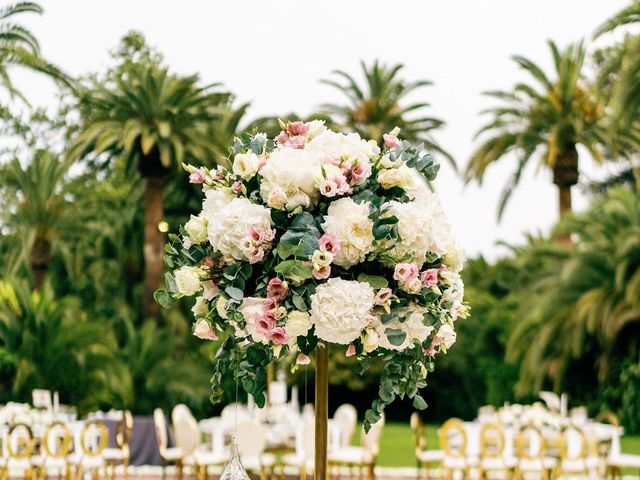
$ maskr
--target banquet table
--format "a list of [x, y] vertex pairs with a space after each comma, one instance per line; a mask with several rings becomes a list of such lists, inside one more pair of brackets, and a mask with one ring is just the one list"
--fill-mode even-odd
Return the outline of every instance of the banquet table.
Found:
[[[129, 440], [130, 456], [130, 464], [138, 466], [141, 465], [162, 465], [162, 460], [160, 454], [153, 417], [147, 416], [134, 416], [131, 436]], [[116, 431], [118, 420], [112, 419], [103, 420], [109, 431], [109, 447], [116, 447]]]

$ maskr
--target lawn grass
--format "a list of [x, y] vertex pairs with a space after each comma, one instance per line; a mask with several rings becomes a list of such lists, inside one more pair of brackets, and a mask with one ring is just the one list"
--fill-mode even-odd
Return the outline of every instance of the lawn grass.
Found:
[[[380, 452], [377, 465], [391, 467], [412, 466], [416, 465], [413, 441], [410, 428], [408, 423], [387, 423], [384, 428], [380, 448]], [[640, 435], [633, 436], [627, 435], [622, 438], [622, 449], [624, 453], [636, 454], [640, 454]], [[427, 440], [427, 447], [430, 449], [438, 449], [438, 445], [437, 430], [440, 425], [428, 424], [425, 428]]]

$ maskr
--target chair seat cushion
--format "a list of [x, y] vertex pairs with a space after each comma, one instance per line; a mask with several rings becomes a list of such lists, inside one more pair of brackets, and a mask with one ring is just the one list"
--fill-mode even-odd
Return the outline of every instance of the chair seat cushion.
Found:
[[168, 448], [164, 453], [163, 458], [164, 456], [164, 460], [171, 462], [171, 461], [175, 461], [182, 458], [183, 454], [181, 448], [177, 447], [171, 447], [173, 448]]
[[193, 455], [193, 459], [197, 465], [219, 465], [227, 462], [230, 457], [229, 453], [225, 451], [220, 452], [208, 451], [196, 451]]
[[520, 470], [526, 472], [540, 472], [544, 470], [549, 470], [554, 468], [557, 464], [557, 460], [552, 458], [544, 457], [540, 459], [520, 459], [517, 465]]
[[623, 468], [625, 467], [630, 468], [636, 469], [640, 469], [640, 455], [625, 454], [619, 453], [621, 454], [615, 454], [611, 456], [607, 459], [607, 464], [611, 466]]
[[265, 453], [260, 456], [256, 456], [242, 457], [241, 460], [244, 467], [249, 470], [255, 471], [259, 471], [261, 467], [271, 467], [275, 465], [276, 461], [276, 456], [269, 453]]
[[105, 460], [112, 461], [123, 460], [124, 458], [124, 453], [121, 449], [117, 448], [105, 448], [103, 451], [102, 455]]
[[487, 458], [481, 458], [479, 462], [479, 467], [486, 470], [492, 470], [509, 469], [515, 467], [517, 463], [516, 459], [512, 457], [489, 457]]
[[331, 463], [358, 464], [368, 464], [373, 462], [373, 456], [367, 449], [356, 446], [348, 446], [333, 450], [328, 453], [328, 461]]
[[313, 468], [314, 464], [314, 460], [313, 455], [308, 455], [306, 459], [301, 455], [294, 453], [289, 453], [281, 456], [281, 463], [286, 466], [294, 466], [299, 467], [306, 463], [306, 469], [310, 472]]
[[423, 462], [434, 462], [441, 461], [444, 457], [444, 450], [423, 450], [416, 452], [417, 459]]

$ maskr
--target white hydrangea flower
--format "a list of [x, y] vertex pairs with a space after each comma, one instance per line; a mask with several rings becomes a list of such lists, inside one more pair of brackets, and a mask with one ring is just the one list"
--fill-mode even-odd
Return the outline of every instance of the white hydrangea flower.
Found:
[[260, 187], [260, 194], [264, 201], [274, 208], [285, 209], [291, 211], [300, 206], [306, 209], [315, 205], [318, 199], [318, 191], [316, 185], [316, 179], [320, 173], [320, 168], [317, 155], [310, 153], [305, 150], [286, 148], [277, 148], [270, 156], [265, 165], [261, 168], [260, 173], [262, 180]]
[[235, 197], [231, 190], [226, 188], [222, 188], [220, 189], [211, 189], [206, 191], [201, 216], [208, 220], [227, 206]]
[[[385, 324], [380, 322], [375, 326], [379, 336], [379, 344], [381, 347], [393, 350], [403, 350], [411, 346], [415, 340], [421, 343], [433, 332], [433, 327], [424, 324], [424, 316], [427, 309], [416, 304], [412, 304], [400, 309], [400, 313], [406, 315], [403, 323], [398, 320]], [[401, 345], [394, 345], [389, 342], [386, 333], [386, 328], [397, 329], [406, 333], [406, 337]]]
[[241, 241], [248, 234], [251, 226], [266, 232], [272, 228], [270, 210], [261, 205], [256, 204], [243, 197], [236, 197], [223, 208], [208, 217], [208, 235], [209, 241], [215, 250], [221, 252], [226, 261], [243, 260], [248, 259], [241, 248]]
[[325, 221], [322, 225], [324, 232], [335, 236], [340, 243], [340, 250], [332, 262], [337, 265], [348, 268], [365, 260], [366, 255], [373, 250], [374, 237], [372, 232], [373, 222], [369, 217], [369, 203], [365, 202], [358, 204], [350, 198], [342, 198], [333, 202], [329, 205], [327, 213], [324, 217]]
[[346, 280], [339, 278], [330, 278], [327, 282], [318, 286], [315, 293], [311, 297], [311, 320], [315, 327], [315, 333], [319, 338], [329, 342], [341, 344], [348, 344], [357, 338], [367, 325], [367, 318], [374, 304], [374, 291], [368, 283]]

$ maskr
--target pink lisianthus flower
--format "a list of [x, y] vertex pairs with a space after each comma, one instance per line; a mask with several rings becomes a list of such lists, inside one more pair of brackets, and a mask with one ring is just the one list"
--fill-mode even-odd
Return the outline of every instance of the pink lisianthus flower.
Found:
[[301, 353], [297, 356], [296, 363], [296, 364], [301, 365], [307, 365], [311, 363], [310, 357], [302, 353]]
[[348, 357], [354, 356], [356, 353], [356, 349], [354, 344], [352, 342], [348, 347], [345, 353], [345, 356]]
[[418, 277], [418, 269], [416, 264], [412, 263], [400, 263], [395, 266], [393, 278], [399, 282], [406, 283]]
[[242, 183], [238, 181], [237, 181], [232, 184], [231, 189], [234, 193], [238, 194], [242, 192]]
[[274, 343], [280, 345], [288, 343], [290, 338], [283, 327], [273, 327], [267, 334], [267, 338]]
[[342, 195], [351, 193], [352, 189], [348, 182], [346, 180], [344, 176], [338, 176], [334, 177], [334, 179], [335, 184], [336, 182], [337, 192], [338, 194]]
[[201, 265], [202, 268], [209, 269], [213, 267], [214, 263], [213, 258], [209, 256], [208, 256], [204, 258]]
[[386, 304], [390, 301], [393, 294], [392, 290], [389, 288], [385, 287], [378, 290], [374, 299], [374, 304], [377, 305], [381, 306]]
[[331, 273], [331, 267], [328, 265], [322, 267], [318, 269], [313, 269], [313, 275], [315, 279], [319, 280], [328, 279]]
[[274, 229], [269, 229], [264, 233], [264, 237], [265, 241], [270, 242], [275, 238], [276, 230]]
[[305, 135], [309, 132], [309, 127], [305, 123], [301, 121], [298, 121], [287, 124], [287, 133], [292, 136], [301, 135]]
[[332, 180], [328, 179], [324, 179], [320, 181], [319, 188], [320, 193], [325, 196], [330, 198], [336, 196], [338, 193], [338, 187], [336, 182]]
[[189, 182], [193, 184], [203, 184], [206, 178], [206, 173], [204, 168], [200, 167], [194, 171], [189, 175]]
[[265, 232], [261, 229], [252, 226], [249, 230], [249, 236], [257, 243], [255, 244], [260, 244], [264, 242], [265, 238]]
[[276, 301], [281, 301], [285, 299], [288, 295], [288, 283], [278, 278], [272, 278], [268, 283], [267, 289], [267, 293], [268, 297]]
[[263, 260], [264, 258], [265, 253], [263, 248], [261, 247], [257, 247], [253, 252], [249, 252], [245, 254], [250, 263], [253, 264], [257, 263]]
[[434, 268], [421, 272], [420, 277], [423, 285], [427, 287], [432, 287], [437, 285], [438, 281], [438, 270]]
[[289, 136], [285, 131], [281, 131], [275, 138], [275, 141], [279, 144], [284, 144], [288, 141], [289, 137]]
[[285, 145], [290, 147], [294, 149], [304, 149], [304, 148], [306, 144], [306, 137], [302, 135], [297, 135], [295, 136], [290, 136], [286, 142]]
[[394, 135], [388, 134], [384, 134], [383, 137], [385, 146], [389, 148], [395, 148], [401, 145], [401, 143], [399, 139]]
[[325, 234], [320, 237], [319, 242], [319, 246], [320, 250], [327, 252], [332, 253], [334, 257], [340, 252], [340, 243], [337, 238], [333, 235], [329, 234]]
[[274, 327], [275, 328], [276, 323], [276, 319], [272, 315], [268, 314], [261, 315], [256, 321], [256, 331], [265, 335], [268, 336]]

